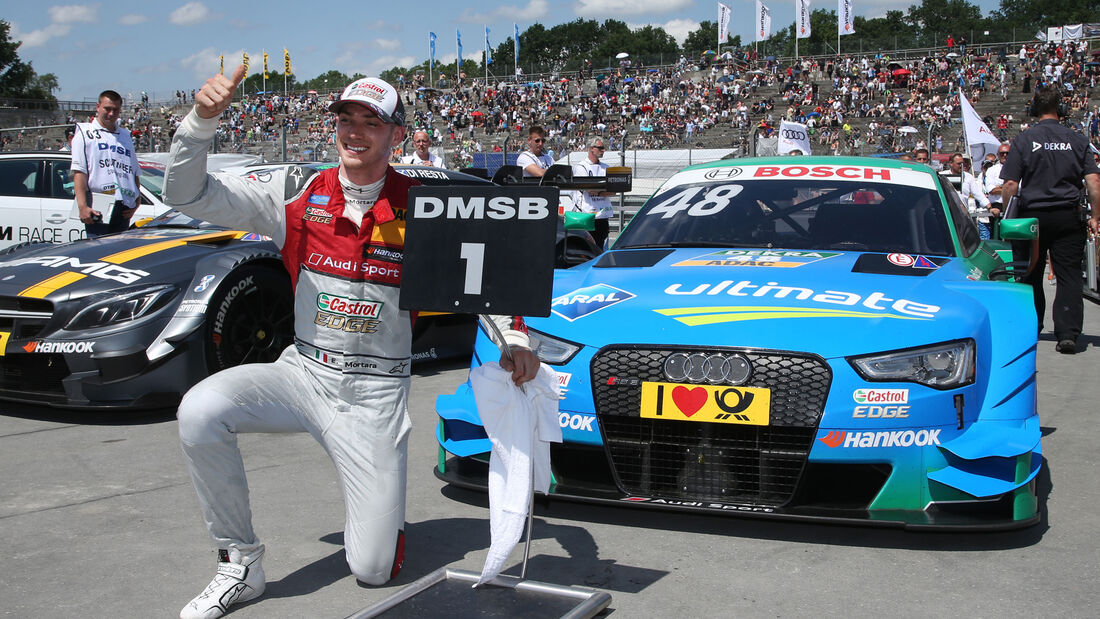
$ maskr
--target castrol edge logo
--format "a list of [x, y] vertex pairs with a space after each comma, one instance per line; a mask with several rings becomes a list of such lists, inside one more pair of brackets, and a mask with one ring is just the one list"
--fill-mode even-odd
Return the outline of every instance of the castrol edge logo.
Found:
[[317, 295], [317, 306], [319, 310], [349, 317], [379, 318], [384, 302], [378, 301], [349, 298], [322, 292]]

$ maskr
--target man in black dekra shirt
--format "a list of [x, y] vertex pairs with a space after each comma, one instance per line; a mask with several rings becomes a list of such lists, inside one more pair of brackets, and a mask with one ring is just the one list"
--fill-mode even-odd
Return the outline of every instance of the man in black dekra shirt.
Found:
[[[1037, 217], [1039, 224], [1039, 262], [1025, 281], [1033, 287], [1039, 330], [1043, 325], [1045, 298], [1042, 285], [1046, 257], [1049, 250], [1056, 283], [1053, 317], [1058, 351], [1067, 354], [1076, 353], [1076, 341], [1083, 325], [1083, 303], [1081, 269], [1086, 238], [1086, 227], [1081, 217], [1082, 179], [1086, 185], [1093, 213], [1089, 226], [1095, 233], [1100, 227], [1100, 171], [1089, 151], [1088, 139], [1083, 135], [1059, 124], [1060, 93], [1054, 88], [1037, 88], [1032, 101], [1032, 114], [1039, 116], [1039, 122], [1013, 139], [1000, 175], [1003, 180], [1002, 196], [1006, 205], [1013, 196], [1017, 196], [1018, 206], [1015, 217]], [[1026, 260], [1029, 254], [1028, 243], [1013, 243], [1014, 260]]]

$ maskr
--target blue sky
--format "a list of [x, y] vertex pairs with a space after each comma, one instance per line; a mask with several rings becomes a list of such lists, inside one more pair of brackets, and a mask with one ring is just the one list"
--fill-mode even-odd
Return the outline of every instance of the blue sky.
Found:
[[[579, 19], [618, 19], [634, 27], [649, 24], [661, 26], [680, 41], [703, 20], [717, 20], [716, 0], [517, 0], [510, 2], [487, 0], [474, 4], [425, 0], [409, 2], [311, 2], [276, 0], [223, 3], [174, 0], [159, 2], [122, 0], [90, 4], [53, 4], [46, 2], [6, 1], [2, 18], [12, 23], [13, 38], [24, 41], [18, 53], [40, 73], [52, 72], [59, 77], [61, 99], [92, 99], [101, 90], [112, 87], [126, 96], [147, 90], [154, 99], [168, 99], [176, 89], [198, 88], [207, 77], [217, 72], [219, 54], [225, 54], [227, 69], [239, 63], [243, 51], [249, 53], [252, 73], [262, 67], [262, 50], [269, 52], [269, 70], [281, 70], [283, 47], [289, 49], [295, 75], [307, 79], [333, 68], [348, 73], [374, 75], [393, 66], [408, 66], [426, 60], [428, 31], [438, 34], [436, 61], [453, 62], [456, 54], [455, 31], [462, 31], [464, 59], [479, 57], [485, 25], [491, 29], [490, 42], [494, 47], [511, 34], [516, 22], [522, 31], [537, 21], [547, 27]], [[731, 34], [752, 41], [751, 26], [755, 0], [724, 0], [732, 9]], [[856, 15], [879, 16], [889, 9], [904, 9], [918, 0], [854, 0]], [[768, 0], [775, 29], [794, 20], [794, 0]], [[836, 0], [816, 0], [811, 7], [836, 10]], [[986, 12], [999, 7], [999, 0], [978, 0], [977, 4]]]

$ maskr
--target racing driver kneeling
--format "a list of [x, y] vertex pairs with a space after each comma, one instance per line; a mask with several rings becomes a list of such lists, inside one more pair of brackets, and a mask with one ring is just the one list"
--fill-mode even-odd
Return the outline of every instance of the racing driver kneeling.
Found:
[[[208, 80], [196, 97], [196, 104], [175, 134], [165, 175], [164, 200], [187, 214], [218, 224], [272, 236], [294, 285], [295, 341], [274, 363], [236, 366], [205, 379], [187, 392], [178, 410], [180, 440], [207, 526], [218, 548], [217, 575], [180, 613], [184, 619], [221, 617], [231, 604], [252, 599], [263, 593], [266, 582], [261, 564], [264, 548], [253, 530], [244, 467], [236, 436], [243, 432], [310, 432], [329, 454], [339, 475], [346, 509], [345, 542], [347, 561], [356, 579], [377, 586], [396, 576], [403, 559], [407, 440], [411, 425], [407, 410], [412, 316], [398, 308], [405, 220], [394, 213], [405, 208], [408, 189], [417, 182], [394, 171], [388, 164], [391, 151], [405, 136], [405, 110], [396, 89], [382, 80], [367, 77], [351, 83], [329, 110], [337, 115], [336, 142], [340, 166], [319, 172], [295, 167], [264, 182], [206, 172], [206, 154], [218, 124], [245, 72], [239, 66], [231, 79], [219, 74]], [[534, 378], [540, 363], [527, 347], [526, 328], [518, 317], [494, 317], [515, 360], [500, 360], [517, 385]]]

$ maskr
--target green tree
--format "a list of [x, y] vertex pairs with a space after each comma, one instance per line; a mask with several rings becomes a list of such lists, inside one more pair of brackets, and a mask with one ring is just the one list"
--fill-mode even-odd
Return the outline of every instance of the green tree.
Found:
[[958, 39], [963, 36], [969, 38], [972, 31], [980, 32], [983, 25], [981, 11], [979, 7], [964, 0], [922, 0], [921, 5], [913, 5], [909, 7], [906, 18], [907, 22], [918, 34], [916, 45], [923, 46], [943, 45], [947, 35], [952, 34]]
[[10, 30], [10, 23], [5, 20], [0, 20], [0, 96], [35, 99], [56, 100], [52, 92], [60, 87], [56, 77], [52, 72], [40, 76], [35, 72], [31, 63], [22, 61], [17, 54], [22, 41], [11, 41]]
[[1097, 8], [1096, 0], [1062, 0], [1058, 2], [1047, 0], [1001, 0], [999, 9], [991, 14], [993, 27], [1000, 29], [1018, 29], [1025, 38], [1030, 37], [1034, 30], [1044, 30], [1046, 27], [1097, 21]]

